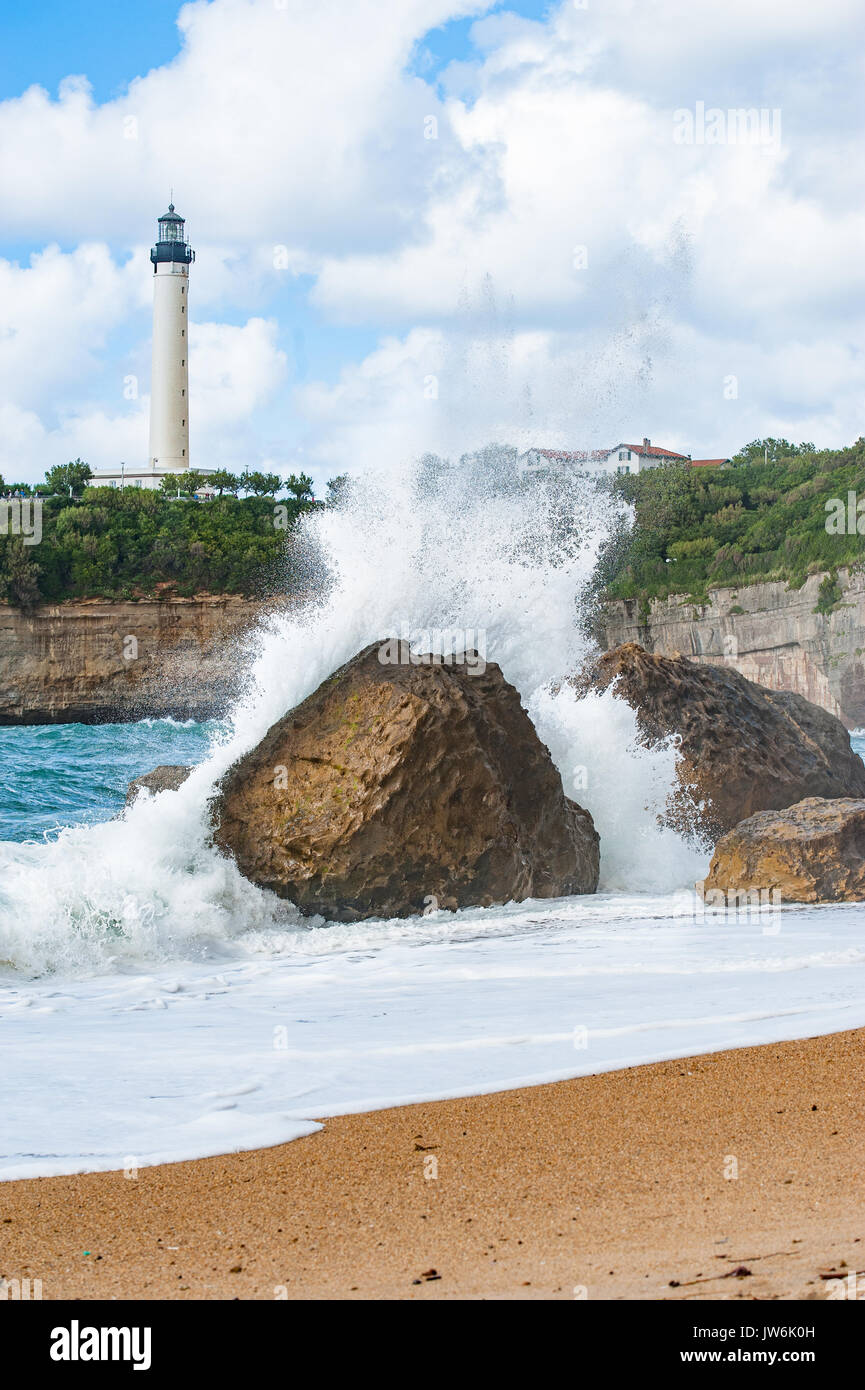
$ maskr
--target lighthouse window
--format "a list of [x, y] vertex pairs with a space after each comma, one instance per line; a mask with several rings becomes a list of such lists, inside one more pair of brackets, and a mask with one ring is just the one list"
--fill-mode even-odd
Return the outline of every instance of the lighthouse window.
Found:
[[185, 313], [185, 305], [181, 307], [181, 312], [184, 313]]
[[182, 389], [181, 395], [185, 397], [185, 389]]
[[185, 329], [181, 330], [181, 335], [184, 336], [185, 336]]

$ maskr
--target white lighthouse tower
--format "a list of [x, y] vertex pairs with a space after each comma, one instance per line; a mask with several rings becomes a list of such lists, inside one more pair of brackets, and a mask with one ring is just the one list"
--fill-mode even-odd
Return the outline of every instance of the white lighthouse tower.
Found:
[[172, 202], [167, 212], [158, 219], [158, 239], [150, 254], [154, 269], [154, 296], [150, 422], [149, 468], [161, 475], [189, 470], [189, 417], [188, 372], [189, 348], [188, 310], [189, 268], [196, 257], [184, 233], [185, 219], [178, 215]]
[[[185, 221], [170, 202], [168, 211], [158, 219], [158, 238], [149, 255], [154, 269], [154, 291], [149, 456], [146, 466], [123, 464], [94, 472], [90, 483], [97, 486], [160, 488], [163, 478], [189, 470], [189, 372], [189, 267], [196, 258], [184, 232]], [[196, 472], [205, 475], [215, 472], [213, 468], [198, 468]], [[210, 495], [206, 483], [200, 495]]]

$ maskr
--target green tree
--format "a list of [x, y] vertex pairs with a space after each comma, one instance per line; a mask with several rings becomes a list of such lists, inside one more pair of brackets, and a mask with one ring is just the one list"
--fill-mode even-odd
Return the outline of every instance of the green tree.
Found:
[[74, 461], [61, 465], [56, 465], [45, 473], [46, 484], [52, 494], [79, 496], [83, 493], [87, 483], [93, 476], [92, 470], [87, 463], [78, 458]]
[[284, 483], [285, 489], [300, 503], [314, 501], [313, 483], [310, 476], [302, 472], [298, 475], [290, 474]]
[[213, 473], [208, 480], [210, 486], [216, 490], [218, 496], [221, 497], [225, 492], [235, 495], [239, 492], [241, 484], [239, 478], [228, 470], [220, 469]]
[[777, 462], [802, 455], [815, 453], [815, 445], [811, 442], [804, 442], [796, 445], [785, 439], [767, 438], [752, 441], [741, 449], [732, 457], [731, 462], [735, 465], [765, 462]]
[[41, 596], [39, 584], [40, 566], [35, 562], [30, 547], [24, 545], [20, 537], [14, 537], [7, 542], [4, 548], [0, 573], [0, 587], [5, 595], [12, 603], [24, 608], [31, 607], [40, 601]]
[[240, 480], [240, 486], [243, 491], [251, 493], [255, 496], [273, 496], [281, 489], [281, 480], [278, 475], [257, 470], [244, 470]]
[[204, 486], [207, 480], [203, 474], [195, 470], [188, 470], [163, 476], [160, 485], [162, 491], [173, 497], [182, 496], [192, 496], [197, 491]]

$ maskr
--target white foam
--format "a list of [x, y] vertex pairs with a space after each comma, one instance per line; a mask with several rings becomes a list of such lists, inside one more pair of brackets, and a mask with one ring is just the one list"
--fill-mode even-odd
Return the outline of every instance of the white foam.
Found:
[[865, 951], [859, 944], [863, 912], [858, 906], [702, 916], [687, 895], [632, 897], [611, 895], [464, 912], [443, 920], [359, 924], [355, 938], [350, 927], [286, 930], [277, 954], [239, 937], [235, 959], [214, 965], [186, 963], [90, 979], [43, 980], [5, 989], [0, 1009], [4, 1090], [0, 1178], [130, 1167], [282, 1142], [310, 1132], [324, 1116], [440, 1097], [479, 1093], [721, 1049], [865, 1025]]
[[[403, 630], [447, 629], [485, 635], [486, 653], [515, 684], [563, 775], [567, 792], [594, 812], [601, 835], [603, 884], [619, 888], [663, 890], [694, 882], [706, 860], [657, 822], [674, 779], [674, 752], [638, 749], [632, 711], [611, 695], [579, 701], [562, 681], [579, 667], [589, 647], [581, 626], [581, 609], [601, 546], [619, 512], [609, 496], [590, 482], [531, 477], [524, 492], [512, 458], [504, 458], [499, 470], [467, 463], [437, 485], [422, 468], [357, 485], [351, 507], [317, 512], [308, 519], [300, 551], [307, 567], [300, 582], [315, 590], [309, 601], [263, 622], [247, 639], [248, 686], [224, 733], [216, 734], [211, 756], [178, 791], [138, 800], [123, 818], [107, 825], [66, 828], [52, 843], [0, 845], [0, 960], [30, 974], [127, 968], [135, 963], [210, 957], [225, 952], [238, 938], [256, 932], [278, 950], [279, 933], [297, 917], [290, 906], [246, 883], [233, 865], [208, 846], [208, 796], [227, 765], [258, 742], [269, 726], [367, 643]], [[588, 768], [585, 792], [571, 784], [576, 763]]]
[[[110, 824], [64, 829], [52, 843], [0, 844], [0, 1010], [5, 1061], [1, 1173], [7, 1177], [138, 1165], [272, 1143], [310, 1132], [317, 1117], [413, 1099], [469, 1093], [863, 1023], [861, 951], [849, 941], [862, 909], [802, 910], [730, 922], [698, 911], [686, 888], [705, 872], [708, 856], [660, 823], [675, 776], [675, 748], [641, 749], [632, 712], [610, 693], [578, 700], [566, 682], [588, 650], [579, 619], [598, 551], [616, 515], [611, 501], [586, 483], [533, 480], [531, 493], [490, 487], [491, 473], [468, 464], [436, 487], [422, 470], [359, 487], [352, 508], [313, 515], [300, 548], [304, 581], [319, 597], [265, 622], [248, 639], [249, 686], [208, 758], [178, 790], [140, 799]], [[484, 631], [487, 655], [516, 686], [573, 797], [591, 810], [601, 835], [603, 894], [405, 920], [336, 925], [299, 917], [291, 905], [257, 889], [209, 845], [208, 799], [220, 774], [280, 716], [365, 645], [403, 627]], [[586, 1050], [566, 1039], [585, 1028]]]

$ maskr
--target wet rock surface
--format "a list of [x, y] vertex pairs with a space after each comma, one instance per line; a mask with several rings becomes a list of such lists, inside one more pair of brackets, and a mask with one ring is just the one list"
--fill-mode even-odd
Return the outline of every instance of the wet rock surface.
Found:
[[184, 765], [160, 765], [150, 772], [132, 780], [128, 785], [126, 797], [126, 806], [132, 805], [143, 789], [152, 794], [167, 790], [175, 790], [180, 787], [192, 771], [192, 767]]
[[673, 819], [688, 820], [688, 799], [702, 804], [697, 826], [715, 838], [758, 811], [787, 808], [808, 797], [865, 797], [865, 764], [851, 747], [849, 735], [839, 720], [800, 695], [785, 691], [770, 691], [729, 668], [697, 664], [681, 656], [667, 657], [648, 653], [635, 643], [628, 643], [604, 654], [578, 682], [581, 689], [605, 690], [610, 687], [636, 711], [641, 736], [649, 746], [673, 734], [680, 738], [679, 780], [683, 793], [674, 810]]
[[842, 798], [836, 799], [809, 798], [781, 811], [767, 811], [747, 818], [721, 838], [715, 850], [708, 875], [703, 886], [706, 893], [720, 890], [726, 897], [741, 892], [775, 893], [780, 902], [836, 902], [865, 900], [865, 799]]
[[594, 892], [598, 877], [598, 837], [589, 814], [565, 796], [559, 774], [512, 687], [495, 664], [466, 661], [415, 664], [406, 642], [376, 642], [352, 659], [271, 728], [259, 745], [235, 764], [224, 777], [213, 807], [215, 843], [234, 857], [245, 876], [295, 903], [303, 912], [348, 921], [374, 916], [406, 916], [428, 911]]

